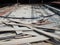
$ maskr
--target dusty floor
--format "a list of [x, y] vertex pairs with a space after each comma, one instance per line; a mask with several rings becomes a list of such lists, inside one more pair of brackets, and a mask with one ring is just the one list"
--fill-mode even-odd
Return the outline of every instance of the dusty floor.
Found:
[[6, 7], [0, 8], [0, 16], [4, 16], [7, 12], [9, 12], [15, 8], [15, 6], [9, 6], [11, 7], [7, 6]]

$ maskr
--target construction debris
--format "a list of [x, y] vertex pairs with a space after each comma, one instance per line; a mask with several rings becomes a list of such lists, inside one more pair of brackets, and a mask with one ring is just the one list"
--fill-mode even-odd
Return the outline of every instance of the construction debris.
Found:
[[[7, 9], [7, 12], [6, 10], [2, 11], [4, 16], [0, 16], [0, 45], [53, 45], [53, 43], [56, 44], [53, 42], [54, 43], [49, 42], [53, 39], [54, 39], [56, 43], [59, 42], [60, 42], [60, 29], [56, 30], [58, 29], [55, 29], [53, 28], [57, 26], [60, 28], [58, 25], [60, 25], [60, 16], [56, 14], [42, 5], [41, 6], [39, 5], [19, 5], [18, 7], [14, 6], [10, 7], [12, 8]], [[55, 33], [52, 33], [44, 30], [51, 30], [54, 29], [54, 32]], [[50, 40], [47, 42], [45, 41]], [[5, 14], [6, 13], [8, 14]]]

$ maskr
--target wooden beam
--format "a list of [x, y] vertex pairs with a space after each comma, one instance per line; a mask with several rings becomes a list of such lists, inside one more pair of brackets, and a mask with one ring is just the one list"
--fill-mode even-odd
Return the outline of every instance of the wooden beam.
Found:
[[56, 35], [57, 34], [47, 32], [36, 28], [35, 27], [30, 25], [25, 25], [28, 27], [32, 29], [33, 30], [35, 30], [48, 36], [55, 38], [60, 39], [60, 36]]

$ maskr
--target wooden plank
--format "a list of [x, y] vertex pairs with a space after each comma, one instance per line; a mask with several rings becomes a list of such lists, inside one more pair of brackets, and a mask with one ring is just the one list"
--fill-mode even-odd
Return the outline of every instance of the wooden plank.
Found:
[[25, 32], [25, 34], [31, 34], [37, 36], [35, 37], [26, 38], [18, 39], [12, 39], [9, 41], [0, 41], [0, 45], [10, 45], [8, 44], [12, 45], [13, 44], [14, 45], [18, 44], [27, 43], [39, 41], [47, 40], [50, 39], [42, 35], [37, 34], [37, 33], [33, 31], [31, 32]]
[[33, 30], [39, 31], [39, 32], [52, 37], [55, 38], [60, 39], [60, 36], [56, 35], [52, 33], [46, 32], [42, 30], [35, 28], [33, 25], [21, 24], [32, 29]]
[[43, 27], [46, 25], [41, 26], [35, 25], [34, 26], [34, 27], [46, 29], [51, 29], [56, 31], [60, 30], [58, 27], [54, 27], [52, 23], [51, 25], [53, 26], [48, 27], [50, 25], [47, 25], [47, 27]]
[[60, 36], [57, 35], [53, 33], [51, 33], [41, 30], [29, 25], [26, 25], [33, 30], [35, 30], [48, 36], [55, 38], [60, 39]]

